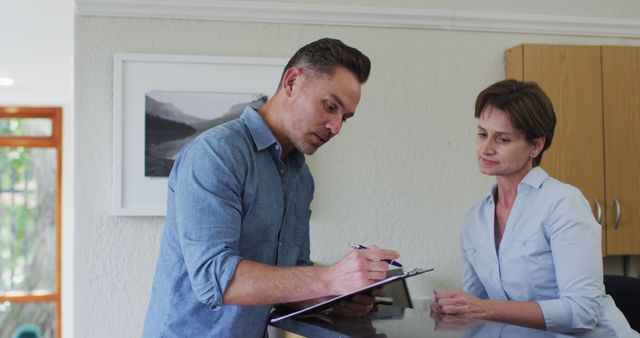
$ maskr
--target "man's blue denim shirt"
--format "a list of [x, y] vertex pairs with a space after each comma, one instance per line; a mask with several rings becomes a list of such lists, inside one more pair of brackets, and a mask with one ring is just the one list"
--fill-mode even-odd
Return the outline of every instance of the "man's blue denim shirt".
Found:
[[143, 333], [143, 337], [261, 337], [265, 335], [268, 317], [272, 306], [240, 306], [223, 304], [223, 295], [229, 284], [241, 258], [278, 266], [310, 265], [309, 248], [309, 231], [310, 205], [314, 190], [313, 180], [302, 153], [295, 150], [281, 162], [281, 147], [259, 114], [248, 105], [241, 117], [206, 131], [184, 147], [177, 158], [169, 178], [166, 220]]

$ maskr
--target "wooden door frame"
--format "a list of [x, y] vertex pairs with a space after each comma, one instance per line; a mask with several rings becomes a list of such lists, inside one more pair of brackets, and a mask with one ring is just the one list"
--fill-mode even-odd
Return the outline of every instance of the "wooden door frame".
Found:
[[0, 107], [0, 118], [43, 118], [50, 119], [52, 123], [52, 132], [50, 136], [0, 136], [0, 147], [22, 147], [45, 148], [55, 148], [57, 165], [56, 180], [57, 187], [56, 192], [56, 241], [55, 245], [56, 255], [55, 263], [56, 268], [54, 292], [8, 292], [0, 293], [0, 303], [6, 301], [16, 303], [55, 302], [54, 320], [55, 330], [55, 337], [62, 338], [61, 331], [62, 324], [61, 317], [62, 311], [61, 307], [62, 265], [62, 225], [61, 221], [62, 207], [62, 107]]

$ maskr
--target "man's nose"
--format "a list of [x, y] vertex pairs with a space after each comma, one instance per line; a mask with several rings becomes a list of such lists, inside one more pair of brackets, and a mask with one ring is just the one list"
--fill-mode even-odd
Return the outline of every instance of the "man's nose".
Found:
[[336, 135], [340, 132], [342, 124], [343, 124], [343, 119], [342, 114], [335, 114], [330, 117], [326, 124], [326, 128], [331, 132], [332, 136]]

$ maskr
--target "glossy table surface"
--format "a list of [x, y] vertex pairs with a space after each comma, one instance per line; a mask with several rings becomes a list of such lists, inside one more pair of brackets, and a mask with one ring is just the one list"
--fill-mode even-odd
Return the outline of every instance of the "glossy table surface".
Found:
[[526, 338], [571, 337], [566, 335], [505, 324], [489, 322], [466, 321], [454, 316], [431, 317], [428, 312], [392, 306], [379, 306], [377, 312], [372, 312], [369, 316], [360, 318], [348, 317], [315, 315], [310, 317], [284, 320], [270, 325], [283, 331], [290, 332], [306, 337], [374, 337], [378, 338], [387, 337], [478, 337], [522, 337]]

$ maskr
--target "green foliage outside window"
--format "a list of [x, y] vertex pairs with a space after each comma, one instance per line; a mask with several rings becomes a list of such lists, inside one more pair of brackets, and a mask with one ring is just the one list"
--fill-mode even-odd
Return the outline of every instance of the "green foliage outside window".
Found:
[[[13, 291], [31, 291], [44, 288], [50, 291], [54, 287], [55, 273], [55, 247], [55, 196], [56, 192], [55, 173], [56, 169], [55, 149], [39, 149], [24, 147], [0, 147], [0, 292]], [[54, 307], [49, 303], [12, 303], [0, 303], [0, 337], [11, 337], [15, 329], [23, 323], [34, 323], [40, 327], [44, 337], [53, 337]], [[0, 135], [24, 134], [25, 126], [18, 120], [1, 119], [0, 124]]]

